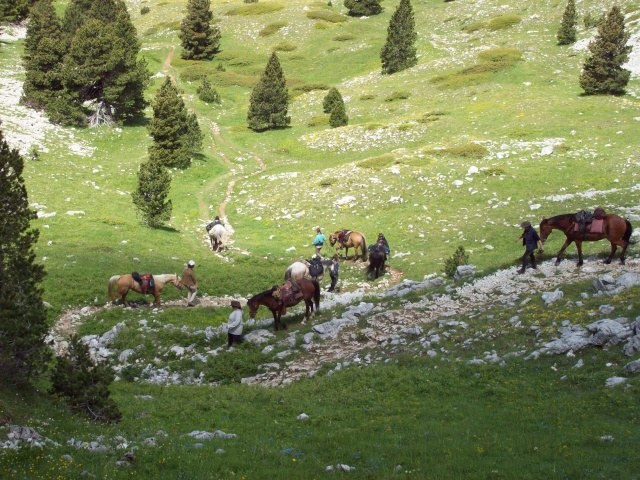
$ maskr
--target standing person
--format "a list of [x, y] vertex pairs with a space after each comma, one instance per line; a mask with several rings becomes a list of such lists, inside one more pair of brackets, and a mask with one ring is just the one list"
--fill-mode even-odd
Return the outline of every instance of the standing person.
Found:
[[232, 300], [231, 303], [232, 311], [228, 319], [228, 348], [231, 348], [234, 342], [239, 344], [243, 342], [244, 340], [241, 334], [242, 334], [243, 326], [242, 322], [243, 318], [243, 313], [240, 302], [236, 300]]
[[195, 306], [195, 300], [197, 292], [197, 281], [193, 269], [195, 266], [195, 261], [190, 260], [187, 265], [182, 274], [182, 281], [183, 285], [187, 287], [188, 291], [187, 298], [187, 306], [191, 307]]
[[529, 221], [524, 221], [520, 226], [525, 229], [522, 234], [516, 239], [516, 243], [521, 239], [526, 250], [522, 258], [522, 268], [516, 272], [519, 274], [524, 274], [527, 266], [527, 259], [528, 257], [531, 263], [531, 268], [536, 269], [537, 267], [534, 252], [538, 245], [541, 253], [544, 251], [542, 243], [539, 236], [536, 231], [531, 225]]
[[319, 227], [316, 230], [317, 233], [314, 239], [313, 244], [315, 247], [315, 254], [322, 259], [320, 252], [326, 239], [325, 235], [324, 235]]
[[338, 256], [336, 253], [332, 258], [332, 264], [329, 271], [331, 280], [331, 284], [328, 290], [330, 292], [335, 290], [339, 275], [339, 269]]

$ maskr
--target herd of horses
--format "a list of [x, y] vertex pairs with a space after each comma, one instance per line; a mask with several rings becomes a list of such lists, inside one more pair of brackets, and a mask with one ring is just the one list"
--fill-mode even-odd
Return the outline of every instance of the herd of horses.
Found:
[[[560, 263], [563, 253], [571, 243], [575, 243], [578, 251], [578, 266], [583, 265], [582, 242], [606, 239], [611, 243], [611, 251], [605, 263], [610, 264], [619, 246], [622, 250], [620, 256], [621, 265], [625, 263], [625, 253], [630, 241], [633, 229], [629, 221], [615, 214], [606, 214], [602, 219], [602, 228], [596, 232], [576, 228], [577, 222], [576, 214], [564, 214], [541, 220], [540, 226], [540, 239], [544, 243], [554, 229], [564, 233], [566, 238], [556, 258], [556, 266]], [[294, 262], [285, 273], [285, 283], [293, 279], [299, 288], [298, 296], [286, 302], [277, 295], [280, 287], [276, 286], [255, 295], [247, 301], [250, 318], [254, 318], [259, 307], [264, 306], [272, 312], [275, 330], [287, 327], [280, 319], [288, 307], [294, 306], [304, 300], [306, 308], [304, 320], [308, 320], [315, 310], [319, 310], [320, 286], [324, 275], [331, 265], [331, 260], [322, 260], [322, 272], [311, 276], [308, 264], [301, 262]], [[343, 236], [344, 230], [330, 234], [329, 241], [338, 250], [345, 249], [345, 258], [348, 258], [348, 249], [353, 248], [353, 261], [360, 256], [364, 262], [369, 254], [369, 264], [367, 272], [371, 279], [375, 279], [384, 272], [387, 256], [385, 248], [378, 242], [367, 249], [365, 236], [358, 231], [350, 231], [347, 237]], [[131, 275], [115, 275], [110, 278], [108, 284], [108, 294], [112, 302], [119, 296], [125, 306], [129, 306], [125, 296], [131, 290], [143, 294], [153, 294], [156, 304], [160, 306], [160, 294], [165, 284], [172, 283], [178, 290], [183, 288], [180, 277], [176, 274], [154, 275], [155, 285], [145, 293]], [[226, 232], [213, 232], [216, 227], [225, 228], [221, 225], [217, 225], [210, 230], [212, 250], [216, 250], [222, 243]], [[214, 249], [214, 235], [216, 240]]]

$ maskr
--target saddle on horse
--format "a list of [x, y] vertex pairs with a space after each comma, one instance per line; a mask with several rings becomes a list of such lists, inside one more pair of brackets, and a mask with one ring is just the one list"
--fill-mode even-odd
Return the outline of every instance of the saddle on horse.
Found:
[[352, 232], [353, 231], [344, 229], [339, 232], [338, 237], [338, 242], [342, 245], [348, 241]]
[[304, 297], [299, 287], [295, 290], [292, 280], [288, 280], [281, 286], [276, 286], [272, 296], [277, 299], [282, 303], [281, 311], [282, 315], [286, 313], [286, 307], [295, 305]]
[[149, 291], [153, 290], [155, 285], [152, 274], [146, 273], [142, 276], [137, 272], [132, 272], [132, 277], [140, 286], [142, 293], [145, 294]]
[[574, 225], [574, 231], [579, 232], [585, 235], [589, 233], [603, 233], [605, 212], [602, 208], [598, 208], [592, 213], [584, 210], [576, 213], [576, 221]]

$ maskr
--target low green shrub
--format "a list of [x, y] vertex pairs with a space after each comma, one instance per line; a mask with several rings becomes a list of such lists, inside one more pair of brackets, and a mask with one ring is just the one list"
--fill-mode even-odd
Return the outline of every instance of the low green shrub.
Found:
[[325, 114], [327, 115], [318, 115], [311, 118], [307, 124], [309, 127], [324, 126], [329, 125], [329, 114]]
[[289, 52], [293, 51], [297, 49], [297, 45], [291, 42], [286, 41], [278, 43], [274, 48], [274, 51], [285, 52]]
[[426, 113], [421, 117], [417, 119], [418, 124], [419, 123], [429, 123], [438, 121], [441, 117], [445, 115], [445, 113], [439, 112], [434, 112], [432, 113]]
[[364, 94], [359, 97], [360, 100], [364, 101], [371, 100], [376, 98], [376, 95], [372, 94]]
[[331, 11], [325, 10], [314, 10], [306, 13], [306, 16], [310, 19], [315, 20], [319, 20], [324, 21], [330, 23], [342, 23], [348, 21], [348, 17]]
[[358, 166], [362, 168], [376, 169], [380, 169], [388, 167], [395, 164], [399, 163], [393, 155], [384, 155], [380, 156], [367, 159], [358, 163]]
[[486, 155], [488, 151], [484, 146], [476, 143], [468, 143], [466, 144], [439, 149], [425, 150], [424, 153], [432, 155], [436, 155], [440, 156], [451, 155], [467, 158], [480, 158]]
[[233, 16], [237, 15], [244, 16], [257, 15], [261, 15], [268, 14], [276, 12], [285, 8], [284, 4], [272, 3], [252, 3], [227, 11], [226, 14], [228, 16]]
[[329, 187], [338, 183], [340, 183], [338, 179], [334, 177], [328, 177], [330, 178], [322, 179], [318, 184], [322, 187]]
[[605, 16], [602, 12], [596, 13], [587, 12], [584, 16], [583, 20], [585, 28], [589, 29], [598, 27], [604, 20]]
[[520, 23], [521, 21], [521, 17], [515, 14], [510, 14], [497, 17], [490, 20], [487, 25], [487, 29], [495, 31], [509, 28]]
[[461, 29], [461, 30], [467, 33], [472, 33], [479, 30], [486, 28], [486, 22], [477, 21], [470, 24], [466, 25], [464, 25]]
[[320, 91], [328, 90], [331, 88], [328, 84], [321, 82], [312, 82], [310, 83], [304, 83], [296, 85], [291, 87], [291, 90], [296, 92], [303, 93], [307, 93], [313, 91], [322, 90]]
[[403, 100], [407, 99], [411, 96], [410, 92], [404, 91], [397, 91], [392, 93], [383, 100], [386, 102], [393, 102], [399, 100]]
[[504, 175], [506, 172], [504, 168], [499, 166], [493, 166], [482, 170], [485, 175], [490, 176], [497, 176]]
[[514, 48], [503, 47], [501, 48], [497, 48], [486, 50], [480, 53], [477, 57], [483, 62], [496, 63], [512, 65], [522, 59], [522, 51]]
[[339, 34], [332, 39], [335, 41], [342, 42], [356, 39], [357, 38], [355, 35], [351, 34]]
[[453, 255], [445, 260], [443, 271], [447, 277], [453, 278], [456, 272], [458, 266], [462, 265], [466, 265], [468, 263], [469, 257], [462, 245], [459, 245]]
[[270, 36], [275, 34], [281, 29], [287, 26], [289, 24], [284, 21], [278, 21], [280, 22], [275, 22], [267, 25], [259, 32], [259, 36], [264, 37]]
[[150, 12], [150, 10], [149, 6], [143, 6], [140, 11], [141, 15], [144, 15]]

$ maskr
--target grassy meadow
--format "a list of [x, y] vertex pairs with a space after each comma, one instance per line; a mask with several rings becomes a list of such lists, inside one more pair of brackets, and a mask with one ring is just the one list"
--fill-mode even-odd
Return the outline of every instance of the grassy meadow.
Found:
[[[588, 41], [596, 32], [582, 24], [585, 13], [602, 14], [613, 2], [586, 0], [577, 3], [579, 47], [557, 45], [555, 36], [566, 4], [565, 0], [413, 0], [419, 57], [417, 66], [391, 76], [381, 76], [379, 55], [397, 0], [384, 0], [382, 14], [368, 18], [349, 18], [342, 3], [307, 0], [211, 1], [214, 18], [222, 33], [221, 51], [208, 63], [181, 60], [178, 33], [187, 0], [126, 0], [154, 80], [146, 93], [151, 101], [165, 74], [175, 78], [188, 108], [196, 112], [205, 137], [204, 148], [187, 169], [172, 171], [173, 218], [164, 229], [148, 229], [139, 222], [131, 198], [139, 164], [146, 159], [150, 139], [144, 122], [82, 130], [53, 127], [10, 101], [20, 80], [21, 40], [0, 43], [0, 121], [5, 138], [27, 157], [24, 174], [31, 204], [39, 212], [37, 256], [47, 269], [44, 291], [52, 322], [70, 308], [105, 305], [108, 277], [131, 272], [180, 273], [189, 259], [195, 259], [201, 295], [247, 297], [279, 283], [288, 264], [311, 256], [316, 225], [327, 234], [343, 228], [362, 231], [371, 242], [383, 231], [393, 251], [389, 263], [411, 281], [442, 272], [444, 260], [463, 244], [480, 275], [515, 265], [523, 247], [515, 242], [522, 222], [599, 206], [638, 222], [640, 173], [640, 69], [637, 65], [624, 96], [582, 96], [578, 80]], [[194, 345], [203, 351], [224, 345], [225, 339], [193, 333], [226, 322], [230, 308], [105, 309], [84, 318], [79, 334], [101, 334], [123, 322], [127, 333], [118, 337], [117, 350], [136, 349], [136, 361], [113, 386], [113, 396], [123, 412], [123, 422], [109, 426], [90, 424], [47, 395], [46, 380], [34, 391], [17, 392], [0, 386], [0, 425], [17, 424], [33, 427], [60, 445], [0, 452], [0, 477], [13, 479], [68, 478], [256, 479], [363, 478], [470, 479], [640, 479], [636, 452], [639, 440], [637, 387], [606, 389], [603, 382], [628, 361], [617, 349], [579, 352], [587, 367], [572, 369], [577, 359], [564, 356], [529, 361], [514, 355], [505, 366], [466, 364], [484, 353], [535, 349], [536, 335], [508, 322], [516, 314], [527, 324], [539, 322], [549, 337], [563, 321], [581, 322], [584, 315], [568, 305], [550, 313], [538, 297], [525, 306], [486, 305], [467, 319], [470, 331], [449, 335], [439, 347], [450, 353], [446, 360], [408, 347], [391, 353], [369, 352], [380, 360], [365, 368], [346, 368], [326, 376], [333, 364], [312, 377], [281, 388], [250, 387], [239, 383], [272, 360], [251, 344], [211, 358], [204, 366], [192, 360], [161, 358], [175, 372], [202, 371], [206, 381], [217, 386], [153, 386], [139, 380], [142, 370], [173, 345]], [[257, 134], [245, 126], [250, 94], [273, 50], [277, 50], [290, 92], [291, 127]], [[228, 251], [212, 254], [204, 228], [223, 205], [234, 231]], [[331, 130], [321, 102], [331, 86], [344, 97], [349, 126]], [[640, 315], [637, 289], [605, 300], [619, 307], [630, 320]], [[619, 1], [634, 39], [640, 31], [640, 0]], [[204, 105], [195, 94], [204, 74], [222, 97], [221, 105]], [[361, 269], [345, 262], [340, 275], [346, 291], [366, 283]], [[233, 432], [238, 438], [201, 441], [185, 435], [195, 430]], [[610, 250], [606, 242], [584, 244], [585, 255], [604, 258]], [[566, 286], [567, 302], [578, 302], [589, 284]], [[107, 452], [93, 452], [71, 445], [70, 440], [108, 445]], [[564, 238], [555, 232], [545, 246], [548, 259], [559, 249]], [[130, 466], [116, 467], [116, 461], [133, 447], [136, 459]], [[164, 300], [182, 299], [184, 293], [169, 286], [161, 293]], [[601, 299], [590, 298], [584, 311], [597, 313]], [[337, 312], [323, 309], [314, 321], [330, 321]], [[383, 308], [403, 308], [405, 300], [389, 299]], [[136, 327], [144, 319], [156, 327], [143, 334]], [[279, 332], [273, 344], [279, 352], [288, 335]], [[637, 259], [638, 247], [630, 246], [627, 257]], [[469, 346], [460, 341], [474, 334], [478, 339]], [[311, 331], [295, 323], [300, 335]], [[341, 472], [339, 464], [356, 468]]]

